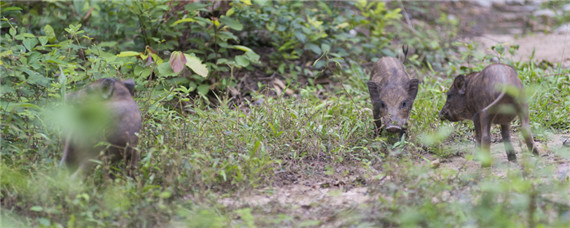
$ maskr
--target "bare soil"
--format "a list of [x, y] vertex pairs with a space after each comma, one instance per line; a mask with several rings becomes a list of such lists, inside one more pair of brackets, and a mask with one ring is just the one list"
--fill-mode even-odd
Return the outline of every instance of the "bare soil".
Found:
[[489, 34], [471, 38], [471, 40], [481, 44], [481, 49], [487, 54], [496, 54], [490, 47], [500, 44], [503, 44], [504, 46], [519, 45], [519, 48], [511, 58], [515, 61], [527, 61], [531, 59], [531, 57], [538, 62], [545, 61], [552, 63], [560, 63], [564, 67], [570, 67], [570, 34], [535, 34], [517, 38], [512, 35], [504, 34]]
[[[290, 225], [295, 226], [297, 221], [317, 221], [321, 227], [336, 227], [345, 223], [347, 218], [354, 219], [365, 215], [357, 215], [366, 211], [371, 202], [377, 201], [380, 195], [378, 191], [371, 191], [374, 185], [383, 184], [391, 180], [379, 180], [372, 172], [361, 170], [369, 174], [366, 180], [356, 181], [346, 176], [339, 175], [319, 178], [322, 182], [316, 182], [311, 178], [298, 179], [295, 183], [280, 186], [276, 185], [268, 188], [254, 190], [237, 197], [229, 197], [222, 200], [222, 205], [232, 209], [247, 207], [254, 208], [255, 214], [266, 216], [275, 216], [279, 214], [286, 214], [292, 216]], [[547, 140], [535, 141], [541, 153], [537, 161], [539, 167], [554, 167], [553, 175], [555, 180], [570, 180], [570, 147], [563, 147], [563, 142], [570, 137], [570, 133], [564, 134], [549, 135]], [[465, 158], [467, 154], [474, 153], [474, 143], [465, 146], [464, 155], [451, 157], [438, 162], [439, 164], [435, 169], [450, 169], [468, 173], [481, 172], [481, 167], [479, 162]], [[523, 169], [520, 163], [508, 162], [502, 141], [491, 144], [491, 153], [494, 164], [487, 172], [500, 178], [505, 177], [511, 169]], [[530, 156], [522, 139], [515, 133], [512, 141], [519, 160], [524, 156]], [[428, 163], [424, 160], [417, 159], [417, 163]], [[353, 183], [364, 183], [359, 186]], [[341, 217], [347, 213], [351, 215]], [[456, 191], [468, 191], [459, 189]], [[283, 225], [282, 220], [278, 224]]]

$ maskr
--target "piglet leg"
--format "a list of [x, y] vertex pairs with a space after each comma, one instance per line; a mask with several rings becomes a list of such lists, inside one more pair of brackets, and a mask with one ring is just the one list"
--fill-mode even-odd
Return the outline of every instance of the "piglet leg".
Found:
[[514, 151], [514, 149], [511, 143], [510, 136], [510, 124], [504, 124], [502, 125], [501, 126], [501, 133], [505, 147], [505, 148], [507, 155], [508, 161], [515, 162], [516, 160], [516, 155]]
[[534, 143], [533, 137], [530, 128], [529, 119], [528, 108], [525, 104], [521, 109], [519, 113], [519, 115], [521, 122], [521, 130], [526, 144], [529, 150], [531, 150], [534, 155], [539, 155], [539, 152]]
[[[478, 127], [481, 129], [479, 129], [481, 136], [481, 149], [483, 153], [486, 153], [486, 157], [487, 155], [490, 159], [490, 132], [491, 122], [487, 110], [482, 110], [479, 114], [479, 119], [480, 125], [474, 127]], [[490, 160], [488, 161], [483, 161], [482, 166], [485, 167], [489, 167], [491, 164]]]
[[64, 147], [64, 151], [63, 156], [59, 164], [60, 167], [62, 167], [66, 162], [69, 156], [70, 150], [71, 133], [69, 133], [66, 138]]

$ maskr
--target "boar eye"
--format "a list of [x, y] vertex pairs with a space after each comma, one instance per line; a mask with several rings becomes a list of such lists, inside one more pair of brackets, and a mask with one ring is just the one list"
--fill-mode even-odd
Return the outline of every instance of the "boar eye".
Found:
[[386, 108], [386, 106], [384, 102], [382, 101], [378, 101], [379, 107], [382, 109]]
[[447, 94], [447, 99], [450, 99], [452, 96], [452, 94]]
[[407, 101], [405, 100], [401, 103], [401, 107], [404, 108], [407, 106]]

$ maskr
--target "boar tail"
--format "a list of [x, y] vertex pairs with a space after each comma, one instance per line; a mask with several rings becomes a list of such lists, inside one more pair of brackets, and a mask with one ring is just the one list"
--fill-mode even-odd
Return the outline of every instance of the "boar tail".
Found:
[[409, 50], [407, 45], [404, 45], [402, 46], [403, 56], [404, 54], [402, 64], [406, 64], [405, 63], [407, 59], [408, 50]]
[[506, 91], [502, 91], [500, 95], [490, 104], [480, 111], [484, 112], [487, 112], [497, 105], [505, 96], [506, 95]]
[[69, 154], [70, 149], [68, 148], [70, 147], [71, 135], [73, 134], [69, 133], [66, 138], [64, 148], [64, 152], [61, 160], [59, 165], [60, 167], [64, 165], [67, 158]]

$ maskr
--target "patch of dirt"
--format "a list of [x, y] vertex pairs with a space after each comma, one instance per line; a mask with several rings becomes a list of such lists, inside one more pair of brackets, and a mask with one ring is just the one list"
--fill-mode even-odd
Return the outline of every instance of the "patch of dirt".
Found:
[[[535, 144], [539, 149], [541, 162], [546, 165], [555, 164], [560, 171], [569, 170], [570, 168], [570, 160], [566, 159], [570, 156], [570, 154], [566, 154], [566, 158], [559, 153], [570, 153], [570, 148], [563, 147], [563, 144], [566, 139], [570, 138], [570, 134], [560, 134], [558, 135], [553, 135], [546, 141], [541, 142], [535, 140]], [[513, 168], [521, 168], [519, 163], [508, 162], [503, 142], [491, 143], [491, 154], [494, 165], [490, 168], [495, 175], [501, 176], [505, 175], [505, 166]], [[441, 162], [441, 167], [455, 169], [459, 170], [461, 168], [468, 172], [479, 170], [481, 167], [479, 162], [472, 160], [468, 160], [463, 156], [456, 156]], [[521, 156], [527, 156], [521, 153], [529, 153], [524, 141], [518, 136], [519, 132], [512, 132], [512, 143], [517, 155], [517, 158], [520, 162]], [[475, 153], [475, 144], [473, 143], [468, 149], [466, 147], [467, 153]]]
[[554, 32], [554, 27], [553, 18], [546, 16], [537, 16], [533, 15], [540, 9], [540, 2], [533, 2], [525, 4], [521, 4], [516, 1], [483, 1], [459, 2], [448, 4], [450, 17], [457, 17], [460, 24], [460, 34], [467, 38], [463, 41], [472, 42], [477, 42], [481, 44], [480, 50], [487, 54], [498, 54], [490, 49], [493, 46], [501, 43], [505, 45], [520, 45], [519, 50], [514, 53], [513, 60], [520, 61], [528, 61], [534, 52], [533, 59], [539, 62], [543, 61], [547, 61], [554, 64], [561, 63], [563, 67], [570, 67], [570, 32], [562, 30], [558, 33]]
[[[333, 176], [316, 178], [296, 176], [290, 180], [285, 180], [288, 184], [280, 185], [256, 190], [237, 196], [228, 197], [221, 200], [221, 204], [230, 209], [235, 209], [247, 207], [254, 208], [253, 213], [268, 216], [277, 216], [277, 214], [286, 214], [292, 216], [294, 221], [318, 221], [319, 226], [332, 227], [346, 225], [345, 220], [357, 219], [364, 210], [369, 207], [369, 203], [378, 201], [379, 193], [370, 189], [379, 184], [386, 184], [391, 181], [389, 178], [380, 180], [370, 175], [370, 172], [363, 169], [355, 170], [348, 167], [339, 167], [339, 169], [354, 170], [354, 174], [337, 177]], [[549, 135], [546, 140], [535, 142], [540, 151], [540, 157], [534, 159], [539, 163], [538, 167], [552, 166], [556, 169], [552, 172], [555, 180], [570, 180], [570, 147], [563, 147], [564, 141], [570, 138], [570, 133]], [[493, 160], [493, 165], [489, 172], [498, 177], [505, 177], [511, 169], [521, 169], [521, 162], [524, 156], [530, 156], [528, 152], [519, 132], [512, 132], [512, 143], [519, 159], [518, 163], [508, 162], [502, 141], [491, 143], [491, 153]], [[464, 158], [470, 153], [474, 153], [475, 144], [463, 145], [466, 154], [443, 159], [437, 169], [451, 169], [469, 173], [481, 172], [480, 162]], [[370, 176], [367, 180], [361, 180], [353, 177], [360, 176], [357, 172], [363, 172]], [[418, 158], [417, 162], [428, 162]], [[322, 180], [316, 184], [315, 179]], [[293, 221], [292, 226], [297, 223]]]
[[226, 198], [221, 201], [222, 205], [230, 207], [241, 207], [245, 206], [256, 207], [262, 207], [271, 204], [289, 205], [296, 208], [300, 208], [308, 210], [312, 208], [321, 206], [335, 208], [343, 208], [357, 206], [369, 200], [366, 187], [345, 188], [344, 186], [324, 186], [314, 185], [310, 186], [298, 184], [292, 184], [281, 187], [260, 189], [238, 199], [234, 198]]
[[498, 35], [500, 34], [488, 34], [482, 36], [474, 37], [469, 40], [481, 43], [481, 49], [487, 54], [497, 54], [490, 48], [498, 44], [503, 44], [504, 46], [519, 45], [519, 49], [515, 53], [512, 60], [519, 61], [528, 61], [533, 55], [533, 60], [546, 61], [553, 63], [561, 63], [562, 67], [570, 67], [570, 34], [538, 34], [517, 38], [515, 36], [508, 34]]

